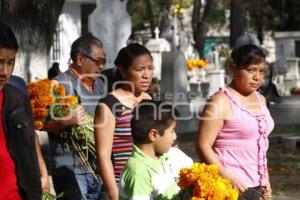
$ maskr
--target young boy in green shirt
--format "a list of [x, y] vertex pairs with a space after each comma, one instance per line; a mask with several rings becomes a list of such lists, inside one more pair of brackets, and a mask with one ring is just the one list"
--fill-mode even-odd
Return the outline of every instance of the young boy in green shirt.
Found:
[[176, 112], [171, 105], [165, 103], [157, 102], [150, 100], [144, 100], [133, 110], [133, 117], [131, 121], [132, 137], [133, 135], [134, 145], [132, 155], [128, 160], [121, 176], [121, 187], [119, 195], [121, 200], [131, 199], [132, 200], [138, 199], [139, 200], [165, 200], [172, 199], [177, 193], [179, 189], [175, 181], [174, 173], [168, 158], [167, 153], [176, 139], [175, 129], [176, 125], [175, 118]]

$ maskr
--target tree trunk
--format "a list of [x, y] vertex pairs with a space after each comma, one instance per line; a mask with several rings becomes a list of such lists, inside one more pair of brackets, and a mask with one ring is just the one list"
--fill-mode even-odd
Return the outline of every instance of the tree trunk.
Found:
[[231, 0], [231, 5], [230, 24], [230, 45], [233, 49], [234, 48], [237, 40], [239, 36], [240, 36], [244, 33], [245, 29], [244, 10], [243, 0]]
[[154, 29], [155, 31], [155, 24], [153, 16], [153, 13], [151, 0], [146, 0], [146, 5], [147, 3], [146, 10], [147, 8], [146, 12], [147, 12], [150, 25], [150, 27], [152, 38], [156, 37], [155, 36]]
[[4, 6], [4, 12], [0, 14], [3, 16], [3, 21], [10, 25], [13, 30], [17, 36], [20, 48], [19, 54], [23, 59], [18, 63], [21, 67], [23, 71], [19, 74], [23, 74], [23, 78], [28, 81], [32, 80], [30, 70], [43, 70], [42, 67], [45, 67], [47, 71], [47, 66], [34, 66], [36, 63], [32, 63], [36, 56], [38, 56], [44, 61], [41, 63], [46, 63], [47, 65], [49, 52], [52, 44], [54, 31], [65, 0], [24, 0], [20, 1], [14, 0], [6, 0]]
[[207, 0], [204, 9], [202, 17], [200, 17], [200, 11], [202, 6], [201, 1], [202, 0], [194, 0], [194, 7], [192, 21], [193, 32], [195, 43], [195, 47], [199, 54], [200, 58], [204, 58], [204, 47], [206, 35], [208, 30], [208, 26], [207, 22], [209, 18], [212, 13], [213, 7], [214, 6], [218, 3], [218, 0]]

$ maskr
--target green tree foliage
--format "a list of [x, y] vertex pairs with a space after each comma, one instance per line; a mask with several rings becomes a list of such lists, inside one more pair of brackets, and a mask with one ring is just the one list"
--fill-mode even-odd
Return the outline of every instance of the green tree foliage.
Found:
[[182, 8], [186, 8], [192, 5], [193, 1], [194, 0], [128, 0], [127, 6], [127, 10], [130, 15], [132, 19], [132, 26], [133, 32], [139, 30], [145, 30], [149, 28], [151, 29], [153, 36], [154, 36], [153, 32], [155, 27], [160, 27], [162, 20], [162, 13], [165, 12], [170, 12], [171, 7], [172, 3], [173, 5], [177, 5], [177, 4]]
[[258, 37], [262, 42], [263, 36], [264, 31], [293, 31], [300, 30], [300, 0], [261, 0], [253, 1], [247, 0], [249, 1], [245, 1], [245, 8], [250, 12], [251, 18], [251, 25], [257, 32]]
[[217, 5], [212, 8], [212, 12], [210, 17], [209, 15], [208, 23], [213, 26], [217, 27], [221, 27], [221, 26], [225, 25], [226, 21], [225, 10], [224, 4], [221, 2], [220, 1]]
[[266, 11], [263, 12], [264, 16], [265, 15], [264, 19], [266, 20], [266, 27], [268, 30], [285, 31], [289, 31], [300, 30], [300, 1], [298, 0], [265, 0], [266, 2], [262, 5], [267, 7]]

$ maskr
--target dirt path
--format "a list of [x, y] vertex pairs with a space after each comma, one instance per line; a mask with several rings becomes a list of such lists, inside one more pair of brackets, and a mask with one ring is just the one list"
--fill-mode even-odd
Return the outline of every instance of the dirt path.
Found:
[[[273, 191], [273, 200], [300, 200], [300, 151], [292, 152], [284, 149], [283, 145], [278, 142], [274, 143], [270, 142], [270, 147], [268, 153], [268, 164], [270, 169], [270, 173], [271, 183]], [[195, 152], [195, 148], [196, 134], [187, 134], [185, 135], [179, 135], [178, 137], [179, 147], [195, 161], [199, 159], [198, 158]]]

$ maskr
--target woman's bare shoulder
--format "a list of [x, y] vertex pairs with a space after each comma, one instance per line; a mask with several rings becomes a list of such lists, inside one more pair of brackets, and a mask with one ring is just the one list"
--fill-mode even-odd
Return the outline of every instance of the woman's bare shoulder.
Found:
[[212, 96], [211, 97], [209, 100], [209, 102], [224, 103], [224, 101], [227, 101], [227, 98], [225, 94], [223, 93], [225, 92], [219, 91], [217, 92]]
[[149, 94], [144, 92], [143, 95], [143, 99], [146, 100], [152, 100], [152, 98]]

